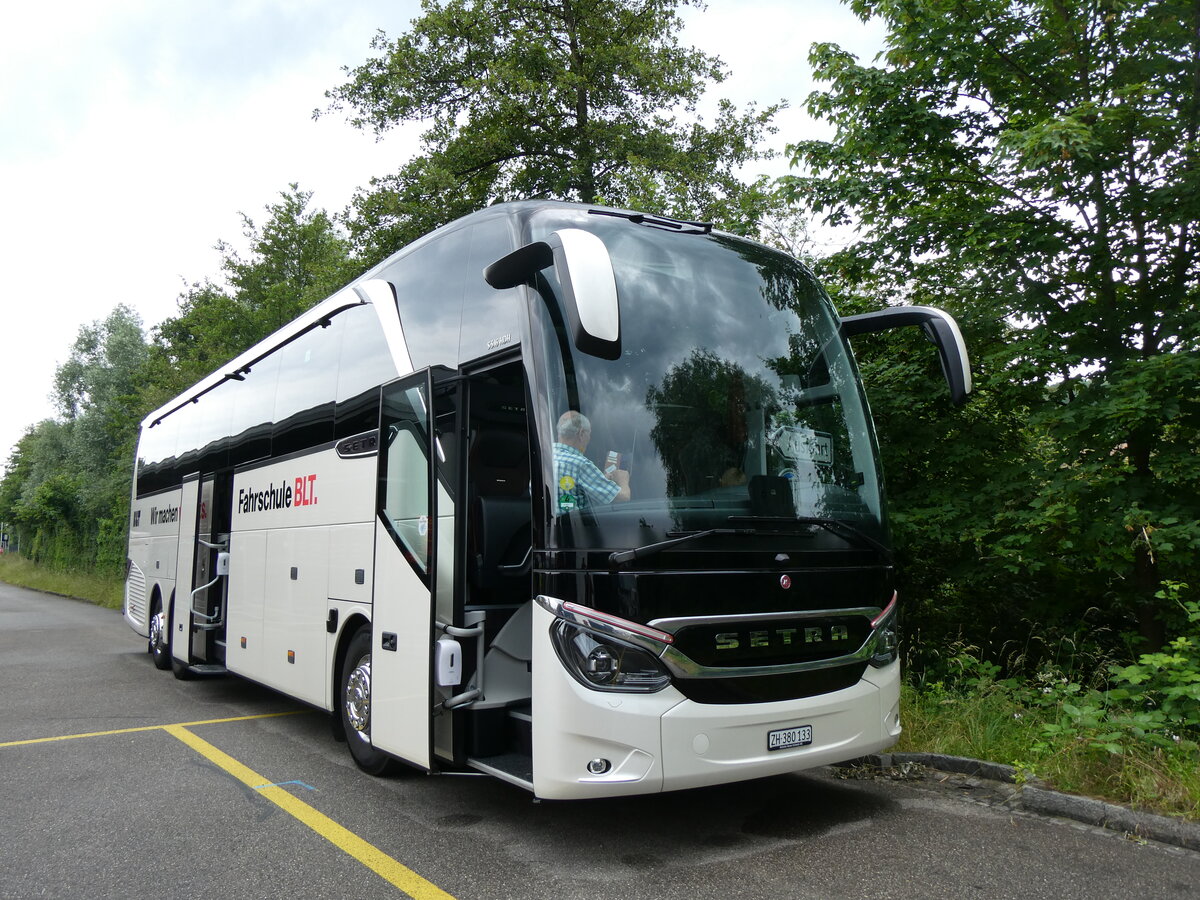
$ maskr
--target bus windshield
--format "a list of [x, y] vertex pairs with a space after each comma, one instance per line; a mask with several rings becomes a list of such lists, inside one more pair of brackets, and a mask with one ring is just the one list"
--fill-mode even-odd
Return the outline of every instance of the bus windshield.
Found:
[[611, 361], [580, 353], [568, 339], [554, 270], [544, 270], [537, 281], [543, 301], [531, 304], [534, 362], [543, 386], [534, 396], [547, 407], [538, 415], [544, 479], [552, 520], [547, 533], [552, 547], [567, 549], [632, 547], [708, 529], [777, 527], [800, 519], [852, 544], [856, 535], [874, 547], [887, 540], [875, 438], [857, 372], [830, 301], [809, 269], [782, 253], [728, 235], [677, 232], [616, 217], [551, 209], [532, 219], [530, 240], [543, 240], [559, 228], [583, 228], [600, 236], [612, 258], [620, 300], [621, 354]]

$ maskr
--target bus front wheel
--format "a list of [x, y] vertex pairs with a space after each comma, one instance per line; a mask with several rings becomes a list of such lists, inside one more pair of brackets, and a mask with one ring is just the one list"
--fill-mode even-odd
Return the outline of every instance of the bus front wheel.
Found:
[[338, 705], [347, 745], [356, 764], [360, 769], [372, 775], [384, 775], [394, 767], [392, 757], [370, 745], [371, 676], [371, 630], [364, 626], [351, 638], [340, 672]]

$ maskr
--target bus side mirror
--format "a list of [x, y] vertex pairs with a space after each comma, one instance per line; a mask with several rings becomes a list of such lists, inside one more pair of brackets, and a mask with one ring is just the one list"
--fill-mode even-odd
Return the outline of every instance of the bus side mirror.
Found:
[[619, 359], [621, 351], [619, 302], [611, 258], [602, 240], [591, 232], [569, 228], [553, 232], [545, 242], [534, 242], [511, 253], [484, 269], [484, 278], [493, 288], [504, 289], [527, 283], [537, 271], [553, 265], [561, 288], [566, 319], [575, 346], [582, 352], [604, 359]]
[[937, 347], [943, 372], [950, 390], [952, 402], [956, 405], [961, 405], [973, 388], [968, 352], [957, 323], [947, 312], [931, 307], [912, 306], [892, 308], [876, 312], [841, 318], [842, 330], [847, 337], [912, 325], [919, 326], [931, 342]]

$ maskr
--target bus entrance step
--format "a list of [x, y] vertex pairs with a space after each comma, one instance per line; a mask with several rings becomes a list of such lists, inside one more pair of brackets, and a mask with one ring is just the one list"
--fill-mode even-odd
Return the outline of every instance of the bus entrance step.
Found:
[[490, 756], [485, 759], [467, 759], [467, 765], [474, 769], [528, 789], [533, 791], [532, 770], [532, 755], [520, 753], [507, 753], [502, 755]]
[[204, 676], [211, 676], [228, 674], [225, 665], [216, 664], [200, 663], [188, 666], [187, 669], [192, 674]]

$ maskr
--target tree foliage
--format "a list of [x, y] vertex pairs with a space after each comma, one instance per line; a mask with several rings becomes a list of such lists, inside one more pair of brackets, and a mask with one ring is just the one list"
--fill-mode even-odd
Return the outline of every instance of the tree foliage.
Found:
[[678, 5], [700, 5], [698, 0], [423, 0], [422, 13], [405, 33], [391, 40], [381, 31], [370, 44], [375, 55], [347, 73], [350, 80], [328, 93], [332, 110], [348, 108], [352, 125], [379, 134], [405, 121], [426, 122], [422, 153], [391, 175], [380, 176], [355, 198], [350, 227], [371, 258], [379, 258], [435, 227], [495, 201], [537, 197], [637, 206], [686, 218], [704, 217], [741, 231], [754, 228], [772, 201], [763, 181], [744, 185], [737, 170], [760, 156], [758, 145], [779, 105], [739, 110], [722, 100], [713, 123], [702, 122], [696, 106], [708, 86], [723, 81], [727, 70], [717, 57], [679, 45]]
[[242, 213], [247, 254], [243, 255], [223, 240], [216, 245], [221, 255], [221, 277], [193, 284], [178, 298], [179, 315], [167, 318], [155, 329], [153, 379], [159, 401], [171, 397], [330, 295], [357, 275], [362, 265], [351, 257], [349, 241], [326, 211], [310, 208], [312, 194], [292, 183], [276, 202], [265, 207], [267, 218], [261, 227]]
[[34, 557], [58, 566], [81, 565], [116, 572], [123, 560], [131, 462], [140, 410], [138, 396], [149, 352], [138, 315], [120, 304], [104, 319], [80, 328], [67, 360], [56, 371], [53, 399], [61, 414], [60, 420], [45, 420], [30, 428], [17, 445], [0, 486], [0, 519], [15, 523], [23, 545]]
[[248, 250], [241, 254], [224, 242], [217, 244], [222, 256], [219, 281], [205, 280], [189, 287], [179, 298], [179, 314], [162, 322], [147, 343], [139, 318], [125, 306], [117, 306], [108, 317], [81, 328], [67, 359], [56, 371], [54, 400], [60, 416], [32, 426], [16, 447], [0, 485], [0, 519], [16, 525], [22, 550], [43, 563], [69, 568], [116, 573], [124, 561], [133, 455], [139, 422], [151, 410], [337, 290], [357, 273], [359, 265], [349, 257], [349, 242], [324, 211], [309, 209], [311, 195], [292, 184], [267, 211], [262, 227], [243, 215]]
[[[1180, 0], [1024, 0], [852, 0], [859, 16], [881, 16], [890, 31], [880, 64], [866, 66], [833, 44], [815, 45], [810, 58], [828, 88], [809, 97], [809, 110], [835, 125], [833, 141], [801, 141], [788, 149], [801, 173], [787, 180], [790, 196], [835, 223], [856, 223], [862, 239], [826, 265], [842, 285], [856, 284], [863, 303], [930, 302], [961, 314], [977, 353], [984, 396], [1000, 398], [996, 433], [1019, 436], [1023, 457], [975, 455], [962, 461], [968, 470], [987, 469], [995, 479], [963, 522], [982, 567], [1018, 583], [1045, 578], [1058, 589], [1060, 613], [1076, 615], [1092, 604], [1139, 618], [1144, 637], [1160, 643], [1163, 579], [1194, 583], [1200, 539], [1200, 444], [1199, 165], [1200, 6]], [[950, 426], [971, 442], [979, 413], [966, 411]], [[886, 438], [904, 445], [900, 431]]]

